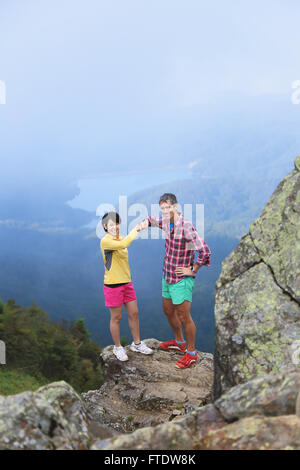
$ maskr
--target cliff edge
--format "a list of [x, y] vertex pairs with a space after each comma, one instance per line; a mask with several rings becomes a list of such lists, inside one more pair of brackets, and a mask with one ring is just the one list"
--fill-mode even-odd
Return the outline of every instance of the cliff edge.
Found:
[[210, 402], [213, 379], [213, 354], [198, 352], [198, 362], [191, 369], [181, 370], [175, 368], [175, 362], [183, 355], [178, 352], [168, 352], [159, 349], [159, 341], [155, 339], [145, 339], [145, 343], [154, 350], [153, 354], [148, 356], [130, 351], [129, 346], [125, 347], [129, 360], [124, 362], [118, 361], [112, 352], [113, 346], [106, 347], [101, 354], [102, 371], [105, 378], [105, 384], [98, 390], [90, 391], [81, 395], [92, 421], [108, 426], [115, 432], [131, 432], [141, 427], [151, 426], [172, 420], [176, 416], [183, 415], [195, 408]]

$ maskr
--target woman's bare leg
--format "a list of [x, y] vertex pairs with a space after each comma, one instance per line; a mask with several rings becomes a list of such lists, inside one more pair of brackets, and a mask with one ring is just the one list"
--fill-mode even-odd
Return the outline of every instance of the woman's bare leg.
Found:
[[110, 330], [115, 346], [118, 347], [121, 345], [120, 342], [120, 323], [122, 316], [122, 306], [118, 307], [109, 307], [110, 312], [111, 316], [110, 323]]
[[140, 340], [139, 321], [138, 312], [137, 300], [135, 300], [128, 302], [124, 303], [128, 316], [128, 320], [132, 335], [135, 344], [140, 342]]

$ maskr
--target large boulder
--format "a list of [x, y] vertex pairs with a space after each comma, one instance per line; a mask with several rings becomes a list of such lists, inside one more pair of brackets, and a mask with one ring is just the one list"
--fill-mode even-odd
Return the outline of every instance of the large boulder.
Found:
[[102, 371], [105, 377], [105, 384], [98, 390], [90, 391], [81, 395], [89, 412], [89, 416], [95, 422], [110, 426], [114, 432], [131, 432], [141, 427], [152, 426], [171, 420], [211, 401], [211, 394], [213, 379], [213, 354], [198, 352], [199, 360], [192, 368], [182, 370], [175, 368], [175, 363], [182, 355], [177, 352], [168, 352], [159, 349], [159, 341], [155, 339], [149, 339], [144, 342], [154, 350], [154, 354], [149, 356], [131, 352], [128, 345], [126, 349], [129, 359], [125, 362], [118, 361], [112, 352], [113, 346], [106, 347], [101, 354]]
[[81, 450], [88, 449], [90, 442], [85, 406], [79, 396], [70, 385], [61, 380], [39, 388], [36, 392], [28, 391], [19, 394], [7, 396], [0, 396], [0, 450], [8, 449], [13, 450], [29, 449], [34, 450], [54, 450], [58, 449], [73, 450]]
[[239, 246], [223, 261], [221, 275], [216, 285], [215, 298], [215, 324], [214, 379], [213, 396], [215, 400], [225, 391], [237, 384], [246, 382], [256, 376], [261, 376], [271, 372], [291, 369], [300, 364], [300, 360], [296, 360], [295, 348], [297, 347], [300, 336], [300, 171], [300, 155], [295, 160], [295, 169], [282, 180], [259, 216], [250, 227], [249, 232], [242, 237]]
[[211, 430], [204, 436], [200, 439], [195, 447], [198, 450], [292, 450], [300, 450], [300, 419], [295, 415], [271, 417], [256, 416], [244, 418], [236, 422], [216, 430]]
[[218, 399], [213, 404], [219, 411], [226, 421], [231, 422], [246, 417], [255, 415], [274, 416], [295, 414], [297, 397], [300, 390], [300, 370], [296, 370], [287, 372], [272, 373], [262, 377], [257, 377], [243, 384], [237, 385], [226, 392]]

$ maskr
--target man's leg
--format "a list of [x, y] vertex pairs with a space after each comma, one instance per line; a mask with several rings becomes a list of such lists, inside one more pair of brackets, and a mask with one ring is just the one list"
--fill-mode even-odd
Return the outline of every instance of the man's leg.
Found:
[[180, 320], [176, 312], [176, 308], [177, 306], [173, 304], [171, 299], [168, 299], [163, 297], [163, 310], [168, 319], [170, 325], [174, 333], [175, 337], [178, 342], [184, 342]]
[[192, 352], [195, 351], [195, 343], [196, 331], [196, 327], [192, 319], [190, 312], [191, 306], [191, 302], [187, 300], [175, 306], [175, 312], [177, 317], [183, 326], [187, 342], [187, 349]]

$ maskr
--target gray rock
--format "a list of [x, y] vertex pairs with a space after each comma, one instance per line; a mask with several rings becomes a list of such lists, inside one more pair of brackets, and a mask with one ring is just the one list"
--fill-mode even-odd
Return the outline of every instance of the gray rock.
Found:
[[272, 417], [258, 416], [247, 417], [223, 427], [215, 430], [210, 430], [203, 436], [199, 440], [195, 447], [198, 450], [292, 450], [300, 450], [300, 419], [294, 415], [289, 415], [285, 416], [276, 416]]
[[230, 389], [214, 402], [215, 407], [219, 410], [223, 417], [229, 422], [254, 415], [277, 416], [282, 415], [295, 414], [295, 408], [296, 398], [300, 389], [300, 369], [288, 372], [280, 372], [276, 374], [271, 374], [253, 379], [247, 383], [238, 385]]
[[132, 433], [123, 435], [109, 439], [96, 441], [91, 445], [91, 450], [187, 450], [194, 449], [198, 441], [210, 430], [214, 430], [224, 426], [226, 422], [216, 408], [210, 404], [197, 409], [185, 416], [175, 418], [172, 422], [162, 424], [154, 427], [146, 427], [137, 430]]
[[46, 450], [56, 449], [83, 450], [89, 447], [89, 438], [86, 413], [84, 405], [79, 396], [70, 385], [61, 380], [42, 387], [35, 392], [29, 391], [9, 396], [0, 396], [0, 450], [8, 449], [15, 450], [19, 449]]
[[144, 342], [154, 350], [154, 354], [148, 356], [130, 351], [129, 346], [125, 348], [130, 359], [125, 362], [118, 361], [111, 351], [113, 347], [109, 346], [102, 351], [101, 358], [102, 369], [106, 380], [103, 386], [98, 390], [90, 391], [81, 395], [86, 405], [89, 415], [93, 421], [109, 426], [116, 432], [131, 432], [141, 427], [158, 425], [160, 423], [169, 421], [170, 415], [174, 417], [173, 412], [183, 412], [186, 403], [198, 407], [203, 404], [207, 404], [210, 400], [213, 378], [213, 358], [211, 354], [198, 351], [199, 360], [195, 366], [185, 370], [175, 369], [175, 364], [183, 355], [177, 352], [167, 352], [159, 349], [159, 341], [155, 339], [148, 339]]
[[262, 376], [271, 372], [293, 369], [295, 365], [292, 360], [292, 348], [294, 343], [300, 336], [300, 173], [300, 156], [295, 159], [295, 169], [280, 182], [260, 215], [250, 227], [249, 233], [244, 235], [235, 250], [223, 261], [221, 275], [216, 285], [215, 298], [215, 333], [213, 398], [215, 400], [231, 387], [248, 381], [257, 376]]
[[300, 388], [299, 390], [296, 403], [296, 413], [297, 417], [299, 417], [300, 419]]

